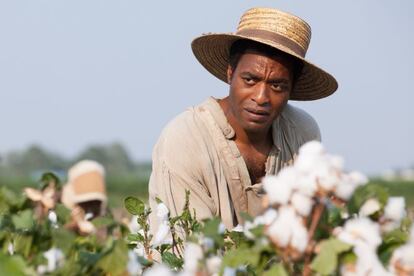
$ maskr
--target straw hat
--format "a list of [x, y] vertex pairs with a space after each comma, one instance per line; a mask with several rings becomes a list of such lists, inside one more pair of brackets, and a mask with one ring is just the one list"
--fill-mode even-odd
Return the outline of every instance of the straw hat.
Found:
[[68, 183], [63, 187], [62, 196], [62, 201], [68, 208], [72, 209], [76, 205], [83, 202], [98, 200], [102, 202], [101, 207], [101, 213], [106, 207], [107, 199], [105, 183], [105, 171], [103, 166], [95, 161], [89, 160], [84, 160], [79, 162], [69, 169], [68, 176]]
[[301, 74], [296, 81], [294, 88], [290, 96], [290, 100], [299, 100], [303, 101], [314, 100], [329, 96], [337, 90], [338, 84], [333, 76], [304, 59], [310, 42], [311, 34], [311, 28], [305, 21], [298, 17], [276, 9], [268, 8], [253, 8], [246, 11], [241, 18], [236, 33], [208, 33], [194, 39], [192, 43], [192, 49], [194, 54], [198, 60], [208, 71], [221, 80], [227, 83], [227, 69], [229, 62], [229, 56], [231, 45], [236, 41], [242, 39], [247, 39], [262, 43], [282, 51], [303, 61], [304, 66]]

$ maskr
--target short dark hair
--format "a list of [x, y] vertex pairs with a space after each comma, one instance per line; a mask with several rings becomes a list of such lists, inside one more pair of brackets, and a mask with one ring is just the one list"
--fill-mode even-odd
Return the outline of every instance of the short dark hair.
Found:
[[293, 66], [293, 84], [300, 75], [302, 71], [303, 66], [303, 62], [301, 60], [294, 57], [284, 52], [272, 47], [265, 44], [250, 40], [245, 39], [241, 39], [236, 41], [232, 45], [230, 49], [229, 64], [233, 70], [236, 68], [239, 61], [241, 57], [248, 49], [252, 49], [268, 56], [283, 56], [288, 58], [292, 60]]

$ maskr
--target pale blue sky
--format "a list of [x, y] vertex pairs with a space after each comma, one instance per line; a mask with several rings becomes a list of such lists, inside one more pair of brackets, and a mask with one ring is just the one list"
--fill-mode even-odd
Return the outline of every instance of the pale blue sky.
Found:
[[313, 27], [312, 41], [306, 58], [333, 74], [341, 86], [336, 94], [321, 101], [294, 103], [311, 113], [319, 123], [325, 144], [329, 151], [343, 155], [349, 168], [372, 174], [389, 168], [408, 167], [414, 163], [414, 111], [413, 107], [414, 95], [412, 86], [414, 57], [414, 1], [357, 0], [349, 1], [157, 1], [60, 0], [38, 1], [0, 0], [0, 153], [15, 149], [21, 149], [31, 143], [38, 143], [71, 157], [88, 144], [122, 141], [137, 160], [149, 159], [152, 148], [163, 126], [174, 116], [189, 106], [199, 103], [209, 96], [221, 97], [227, 94], [228, 88], [202, 68], [193, 57], [190, 47], [191, 40], [204, 32], [229, 32], [235, 30], [240, 16], [245, 10], [253, 6], [276, 7], [295, 14], [305, 19]]

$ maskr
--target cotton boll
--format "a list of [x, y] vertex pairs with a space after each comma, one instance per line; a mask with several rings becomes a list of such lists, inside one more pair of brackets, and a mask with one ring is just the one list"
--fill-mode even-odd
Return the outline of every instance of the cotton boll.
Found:
[[130, 221], [128, 225], [128, 227], [131, 233], [138, 233], [136, 232], [140, 231], [141, 227], [138, 223], [137, 218], [137, 216], [133, 215], [135, 216], [132, 216]]
[[405, 199], [402, 197], [389, 197], [386, 205], [384, 209], [384, 217], [391, 220], [398, 221], [398, 222], [402, 220], [406, 215], [405, 204]]
[[341, 156], [333, 155], [329, 155], [327, 156], [328, 162], [332, 168], [338, 171], [342, 171], [344, 167], [344, 160]]
[[169, 211], [167, 207], [164, 203], [161, 202], [157, 204], [157, 216], [160, 221], [164, 221], [168, 220], [168, 217]]
[[231, 231], [236, 232], [243, 232], [244, 230], [244, 229], [243, 225], [239, 224], [238, 225], [231, 230]]
[[390, 232], [400, 227], [400, 221], [395, 221], [389, 220], [391, 221], [387, 221], [382, 224], [381, 225], [381, 231], [384, 232]]
[[308, 155], [312, 156], [317, 155], [323, 155], [325, 152], [325, 150], [322, 144], [318, 141], [314, 140], [315, 141], [310, 141], [302, 145], [299, 150], [299, 155]]
[[318, 180], [318, 186], [324, 191], [331, 191], [335, 190], [335, 188], [340, 182], [340, 176], [339, 172], [326, 165], [326, 166], [322, 167], [317, 171], [315, 171], [316, 176]]
[[263, 186], [268, 196], [270, 204], [282, 204], [282, 205], [286, 204], [289, 200], [292, 192], [292, 188], [293, 184], [297, 179], [297, 173], [293, 167], [287, 167], [282, 169], [277, 176], [266, 176], [263, 181]]
[[13, 243], [9, 243], [7, 249], [7, 250], [10, 255], [14, 255], [14, 247]]
[[379, 211], [381, 208], [380, 204], [377, 199], [373, 198], [369, 199], [361, 206], [361, 207], [359, 211], [360, 216], [369, 216]]
[[295, 186], [294, 185], [294, 189], [298, 190], [302, 194], [306, 196], [311, 197], [315, 196], [315, 195], [317, 191], [317, 179], [315, 175], [307, 174], [299, 174], [298, 179]]
[[294, 164], [294, 167], [301, 173], [306, 175], [307, 174], [311, 174], [315, 172], [315, 171], [319, 171], [324, 165], [323, 158], [322, 156], [304, 155], [299, 154]]
[[153, 246], [155, 247], [164, 244], [171, 244], [172, 242], [172, 237], [170, 229], [170, 227], [167, 221], [163, 221], [163, 222], [159, 224], [157, 232], [154, 237], [153, 242]]
[[380, 229], [378, 224], [365, 217], [360, 217], [354, 219], [348, 220], [344, 226], [341, 231], [337, 231], [337, 237], [344, 242], [353, 245], [355, 245], [361, 242], [368, 244], [371, 248], [375, 249], [381, 244], [382, 240], [380, 234]]
[[43, 255], [47, 260], [47, 272], [51, 272], [57, 269], [60, 263], [61, 264], [62, 263], [64, 259], [64, 255], [62, 251], [59, 249], [52, 247], [54, 248], [51, 248], [47, 251], [43, 253]]
[[221, 266], [222, 260], [220, 257], [216, 256], [214, 256], [207, 258], [206, 263], [206, 264], [209, 275], [218, 275]]
[[224, 233], [226, 229], [224, 224], [221, 222], [220, 223], [218, 227], [218, 232], [219, 234], [223, 234]]
[[52, 211], [49, 211], [48, 215], [48, 219], [53, 225], [57, 224], [57, 217], [56, 212]]
[[141, 256], [147, 258], [149, 257], [146, 255], [145, 248], [142, 243], [137, 243], [136, 247], [133, 250], [136, 255]]
[[384, 268], [377, 255], [376, 250], [372, 248], [368, 243], [358, 242], [354, 247], [354, 252], [357, 256], [357, 260], [355, 268], [356, 268], [356, 274], [359, 275], [384, 276], [391, 276], [391, 274]]
[[223, 276], [236, 276], [237, 274], [237, 269], [229, 267], [225, 267], [223, 272]]
[[276, 210], [272, 208], [269, 208], [264, 214], [260, 216], [257, 216], [254, 220], [254, 224], [257, 225], [269, 225], [276, 219], [278, 214]]
[[133, 276], [142, 274], [142, 266], [139, 262], [137, 256], [137, 254], [133, 251], [129, 250], [131, 251], [128, 251], [128, 257], [127, 270], [129, 274], [129, 275]]
[[282, 206], [279, 210], [279, 215], [277, 219], [271, 224], [267, 230], [267, 233], [271, 240], [279, 246], [282, 247], [287, 247], [291, 239], [292, 235], [293, 227], [296, 216], [295, 212], [293, 208], [289, 206]]
[[309, 197], [302, 194], [298, 192], [296, 192], [292, 195], [291, 202], [292, 204], [298, 214], [302, 216], [307, 217], [310, 213], [312, 209], [313, 205], [313, 200]]
[[174, 274], [168, 267], [162, 264], [157, 264], [146, 270], [145, 271], [143, 274], [145, 276], [161, 276], [159, 275], [166, 276], [173, 276]]
[[297, 217], [292, 228], [293, 228], [291, 243], [290, 244], [293, 248], [302, 253], [304, 252], [308, 244], [308, 234], [307, 230], [301, 221], [299, 217]]
[[257, 225], [249, 221], [246, 221], [244, 225], [244, 229], [243, 232], [245, 236], [249, 239], [255, 239], [255, 237], [251, 231], [250, 230], [257, 226]]
[[203, 257], [203, 253], [202, 249], [199, 244], [191, 243], [187, 243], [185, 247], [184, 258], [184, 264], [183, 268], [185, 272], [190, 273], [192, 274], [197, 272], [198, 268], [198, 263]]
[[354, 192], [357, 187], [357, 185], [356, 185], [350, 180], [348, 175], [342, 175], [340, 180], [337, 186], [335, 187], [334, 194], [339, 198], [346, 201], [350, 199]]
[[402, 270], [403, 271], [407, 273], [401, 275], [413, 275], [414, 273], [414, 242], [411, 242], [398, 248], [394, 251], [390, 261], [390, 271], [395, 273], [396, 274]]
[[207, 250], [212, 249], [214, 246], [214, 240], [208, 237], [203, 237], [201, 240], [202, 246]]
[[348, 175], [350, 179], [354, 184], [358, 186], [366, 184], [368, 182], [368, 178], [363, 174], [357, 171], [353, 171], [348, 174]]

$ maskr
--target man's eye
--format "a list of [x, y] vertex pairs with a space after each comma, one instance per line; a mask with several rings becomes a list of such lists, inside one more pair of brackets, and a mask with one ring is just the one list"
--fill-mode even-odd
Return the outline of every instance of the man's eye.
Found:
[[253, 78], [245, 77], [244, 80], [246, 84], [251, 85], [255, 84], [255, 80]]
[[272, 90], [277, 91], [283, 91], [288, 90], [288, 89], [287, 85], [283, 84], [275, 84], [277, 83], [271, 85]]

